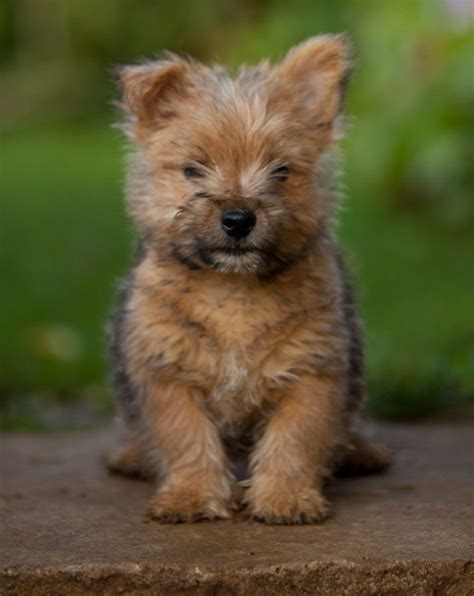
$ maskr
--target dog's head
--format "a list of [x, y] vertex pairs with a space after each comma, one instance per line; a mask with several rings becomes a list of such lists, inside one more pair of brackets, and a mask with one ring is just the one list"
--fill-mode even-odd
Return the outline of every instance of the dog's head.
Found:
[[350, 68], [347, 43], [342, 36], [321, 36], [309, 40], [291, 50], [282, 61], [273, 66], [265, 62], [254, 68], [243, 68], [233, 80], [225, 71], [170, 55], [156, 61], [122, 68], [120, 72], [127, 121], [124, 128], [137, 149], [132, 156], [128, 195], [130, 210], [145, 243], [193, 268], [205, 268], [234, 273], [254, 272], [263, 273], [279, 270], [305, 254], [318, 232], [325, 229], [330, 209], [320, 183], [320, 155], [330, 145], [334, 135], [334, 122], [341, 109], [341, 101]]

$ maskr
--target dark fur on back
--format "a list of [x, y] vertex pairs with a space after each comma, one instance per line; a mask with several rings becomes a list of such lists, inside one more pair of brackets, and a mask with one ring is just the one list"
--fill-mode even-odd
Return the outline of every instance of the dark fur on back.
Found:
[[[111, 384], [118, 398], [122, 415], [126, 424], [132, 426], [140, 420], [140, 407], [138, 401], [138, 390], [134, 385], [127, 371], [127, 359], [123, 349], [126, 342], [126, 320], [128, 309], [128, 304], [134, 280], [134, 273], [133, 268], [126, 278], [120, 282], [116, 297], [115, 304], [109, 317], [107, 328], [108, 354], [111, 367]], [[143, 243], [139, 241], [135, 245], [134, 262], [135, 266], [139, 264], [144, 257], [145, 253]]]
[[341, 253], [338, 256], [338, 263], [343, 280], [344, 308], [343, 312], [346, 324], [350, 334], [349, 353], [348, 391], [346, 407], [349, 414], [353, 414], [359, 412], [363, 406], [366, 398], [366, 386], [365, 371], [363, 330], [354, 293], [354, 289], [351, 275]]

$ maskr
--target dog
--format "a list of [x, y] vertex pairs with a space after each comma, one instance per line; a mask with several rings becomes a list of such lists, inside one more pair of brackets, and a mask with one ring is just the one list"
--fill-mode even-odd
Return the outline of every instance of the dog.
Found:
[[124, 67], [119, 71], [124, 117], [122, 127], [131, 143], [126, 194], [128, 210], [138, 233], [136, 261], [123, 287], [110, 322], [110, 350], [114, 383], [127, 432], [122, 447], [107, 459], [111, 472], [155, 478], [158, 485], [149, 507], [151, 517], [165, 523], [230, 517], [233, 508], [241, 508], [254, 520], [279, 524], [315, 523], [325, 519], [330, 508], [323, 494], [324, 480], [336, 470], [373, 473], [389, 465], [388, 453], [357, 434], [357, 422], [365, 397], [362, 332], [349, 278], [332, 230], [338, 202], [325, 156], [336, 144], [345, 88], [351, 71], [350, 47], [344, 35], [325, 35], [312, 38], [295, 47], [275, 65], [265, 61], [254, 67], [243, 67], [233, 79], [222, 67], [212, 67], [168, 53], [156, 60]]

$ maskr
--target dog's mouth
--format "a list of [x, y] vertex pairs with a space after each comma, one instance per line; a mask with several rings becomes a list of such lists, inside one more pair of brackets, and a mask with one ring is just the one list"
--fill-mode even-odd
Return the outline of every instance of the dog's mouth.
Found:
[[192, 265], [212, 269], [216, 271], [230, 273], [248, 273], [261, 271], [269, 267], [271, 263], [275, 260], [275, 246], [269, 243], [264, 246], [260, 245], [256, 245], [247, 241], [238, 241], [234, 243], [210, 243], [199, 237], [196, 242], [195, 249], [195, 254], [198, 260], [194, 257], [189, 258], [188, 261], [192, 261]]
[[201, 258], [217, 271], [232, 273], [255, 272], [264, 266], [268, 258], [265, 251], [253, 247], [225, 246], [208, 247], [205, 256], [201, 250]]

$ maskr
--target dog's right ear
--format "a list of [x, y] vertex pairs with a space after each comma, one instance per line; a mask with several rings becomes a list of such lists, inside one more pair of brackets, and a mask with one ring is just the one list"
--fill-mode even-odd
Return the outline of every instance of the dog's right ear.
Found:
[[124, 106], [134, 114], [140, 123], [149, 127], [158, 126], [173, 115], [173, 102], [186, 95], [187, 82], [190, 72], [190, 64], [185, 60], [170, 54], [166, 58], [137, 65], [121, 67], [118, 72], [120, 85], [122, 89]]
[[321, 35], [309, 39], [290, 50], [280, 63], [275, 66], [273, 75], [279, 84], [290, 90], [303, 111], [308, 126], [317, 129], [332, 127], [334, 121], [341, 111], [344, 93], [352, 67], [352, 61], [350, 57], [350, 43], [345, 35]]

